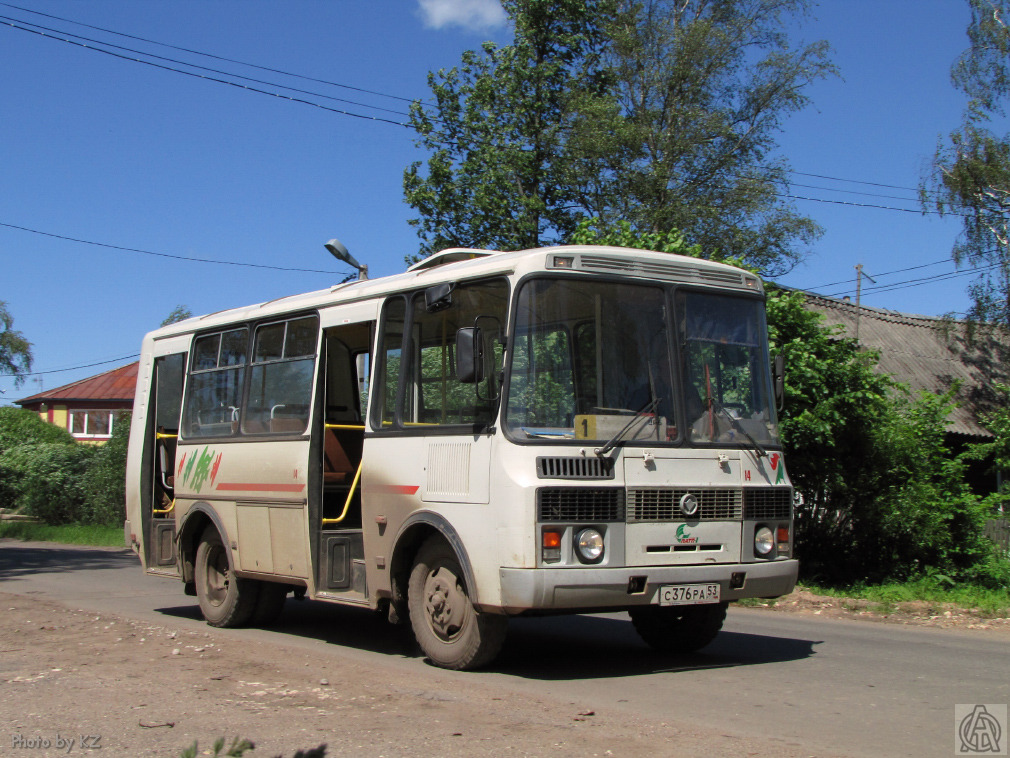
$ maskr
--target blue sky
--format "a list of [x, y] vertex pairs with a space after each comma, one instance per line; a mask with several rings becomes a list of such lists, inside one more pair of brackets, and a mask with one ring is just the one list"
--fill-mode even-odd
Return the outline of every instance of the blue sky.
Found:
[[[141, 338], [181, 303], [197, 315], [326, 287], [350, 272], [326, 253], [322, 243], [338, 236], [374, 277], [399, 272], [418, 245], [401, 188], [403, 168], [423, 156], [404, 127], [346, 115], [118, 58], [14, 28], [0, 19], [0, 293], [20, 329], [33, 344], [36, 374], [20, 388], [0, 377], [0, 404], [122, 365], [138, 352]], [[794, 170], [792, 192], [799, 208], [826, 228], [807, 260], [780, 282], [833, 295], [853, 291], [856, 263], [883, 285], [954, 273], [948, 254], [959, 230], [956, 221], [919, 214], [915, 190], [940, 137], [958, 125], [964, 99], [950, 86], [949, 66], [966, 44], [967, 5], [960, 0], [827, 0], [795, 28], [795, 40], [828, 39], [842, 76], [810, 87], [812, 106], [786, 121], [779, 148]], [[494, 0], [269, 1], [265, 0], [10, 0], [12, 5], [137, 37], [400, 98], [426, 97], [426, 72], [457, 65], [461, 52], [489, 38], [508, 41]], [[121, 37], [0, 5], [0, 15], [207, 67], [313, 91], [314, 95], [289, 94], [349, 112], [404, 122], [405, 100], [262, 71]], [[863, 304], [929, 315], [966, 311], [969, 276], [880, 291], [864, 282]], [[289, 271], [178, 260], [182, 256], [309, 271]], [[130, 252], [60, 237], [155, 253]]]

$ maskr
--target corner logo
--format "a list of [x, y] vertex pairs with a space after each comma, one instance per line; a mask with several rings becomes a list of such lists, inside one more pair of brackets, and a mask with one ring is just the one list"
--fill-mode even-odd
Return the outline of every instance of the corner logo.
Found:
[[1007, 705], [962, 704], [957, 704], [955, 708], [955, 737], [956, 753], [960, 755], [1007, 755], [1006, 745], [1001, 741], [1006, 731]]
[[677, 527], [676, 534], [677, 542], [680, 544], [697, 544], [698, 538], [691, 535], [688, 531], [687, 525], [682, 524]]

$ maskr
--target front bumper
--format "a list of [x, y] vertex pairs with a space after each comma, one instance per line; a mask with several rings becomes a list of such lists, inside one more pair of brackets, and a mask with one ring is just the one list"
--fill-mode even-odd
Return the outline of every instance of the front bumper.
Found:
[[[658, 603], [659, 588], [664, 585], [718, 582], [721, 586], [721, 598], [725, 601], [754, 597], [775, 597], [790, 593], [796, 584], [799, 563], [795, 558], [757, 563], [713, 564], [674, 566], [607, 568], [572, 567], [568, 568], [500, 569], [501, 593], [501, 607], [506, 613], [515, 614], [525, 611], [579, 611], [621, 609]], [[730, 590], [731, 575], [745, 574], [742, 586]], [[640, 591], [628, 592], [633, 580], [644, 588]]]

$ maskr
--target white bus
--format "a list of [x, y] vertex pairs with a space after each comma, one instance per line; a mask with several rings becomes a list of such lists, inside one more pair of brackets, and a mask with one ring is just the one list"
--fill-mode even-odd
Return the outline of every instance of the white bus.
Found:
[[509, 615], [627, 611], [644, 641], [664, 652], [692, 651], [709, 643], [721, 628], [729, 601], [791, 592], [799, 568], [792, 556], [792, 493], [779, 442], [761, 280], [749, 272], [717, 263], [661, 253], [610, 247], [569, 246], [503, 253], [453, 248], [397, 274], [178, 322], [148, 334], [143, 343], [128, 459], [126, 537], [149, 574], [178, 576], [212, 626], [265, 625], [279, 614], [287, 594], [384, 611], [393, 623], [409, 621], [423, 653], [437, 666], [473, 669], [490, 661], [503, 644]]

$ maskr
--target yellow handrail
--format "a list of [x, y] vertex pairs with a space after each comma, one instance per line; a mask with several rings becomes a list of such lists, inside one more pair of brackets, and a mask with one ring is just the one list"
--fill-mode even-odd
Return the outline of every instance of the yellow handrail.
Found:
[[330, 519], [322, 518], [322, 524], [325, 525], [340, 523], [346, 518], [353, 496], [357, 488], [360, 479], [362, 468], [362, 463], [359, 463], [342, 511], [339, 517]]
[[362, 425], [336, 424], [325, 424], [325, 429], [337, 429], [360, 430], [365, 430], [366, 426]]
[[156, 439], [174, 439], [178, 438], [178, 434], [160, 433], [156, 433]]
[[164, 515], [173, 512], [176, 502], [174, 498], [167, 509], [153, 509], [152, 513], [155, 515]]

